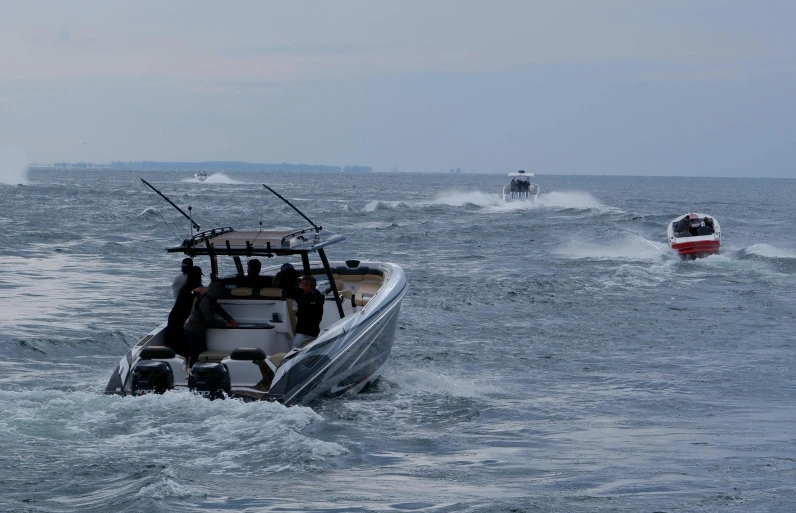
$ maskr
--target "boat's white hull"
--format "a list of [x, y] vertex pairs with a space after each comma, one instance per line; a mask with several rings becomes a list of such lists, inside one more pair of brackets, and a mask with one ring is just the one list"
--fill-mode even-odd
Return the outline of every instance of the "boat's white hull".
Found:
[[[327, 326], [315, 340], [305, 347], [291, 350], [286, 353], [273, 374], [267, 377], [269, 386], [259, 386], [256, 382], [236, 379], [236, 372], [231, 372], [230, 395], [252, 400], [273, 400], [289, 404], [306, 403], [319, 396], [358, 392], [377, 379], [385, 367], [391, 351], [397, 324], [401, 301], [407, 286], [403, 271], [398, 265], [363, 263], [374, 268], [381, 266], [388, 276], [382, 286], [369, 302], [359, 310]], [[134, 394], [131, 371], [139, 363], [141, 352], [148, 347], [165, 345], [166, 323], [148, 334], [121, 359], [114, 370], [106, 388], [106, 393], [122, 395]], [[174, 377], [174, 389], [189, 389], [189, 377], [183, 361], [178, 357], [166, 361], [171, 367]], [[246, 362], [231, 361], [227, 359], [221, 362], [247, 366]], [[257, 369], [258, 362], [249, 362], [250, 369]], [[263, 382], [267, 378], [263, 372]]]

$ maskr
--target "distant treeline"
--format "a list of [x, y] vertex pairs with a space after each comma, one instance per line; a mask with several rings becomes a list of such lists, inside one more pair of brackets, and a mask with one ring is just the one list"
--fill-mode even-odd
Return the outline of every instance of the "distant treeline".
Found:
[[77, 163], [60, 162], [52, 164], [52, 167], [67, 169], [108, 169], [131, 170], [162, 170], [185, 171], [206, 171], [210, 172], [233, 171], [243, 171], [256, 172], [260, 171], [317, 172], [373, 172], [372, 168], [368, 166], [350, 165], [342, 167], [338, 166], [282, 163], [278, 164], [253, 163], [230, 161], [183, 162], [133, 161], [129, 162], [112, 162], [108, 164], [97, 164], [81, 162]]

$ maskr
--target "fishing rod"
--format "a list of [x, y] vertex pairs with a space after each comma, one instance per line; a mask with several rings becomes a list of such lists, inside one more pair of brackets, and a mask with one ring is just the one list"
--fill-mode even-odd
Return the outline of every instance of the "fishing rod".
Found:
[[321, 231], [322, 227], [317, 225], [302, 212], [285, 198], [268, 186], [266, 184], [262, 184], [264, 187], [286, 203], [288, 205], [292, 208], [306, 220], [309, 222], [318, 233]]
[[[187, 214], [168, 198], [152, 185], [142, 178], [140, 178], [142, 182], [150, 188], [164, 199], [185, 217], [189, 220], [193, 228], [199, 231], [200, 227], [197, 223], [193, 221], [191, 216]], [[189, 205], [189, 211], [193, 208]]]

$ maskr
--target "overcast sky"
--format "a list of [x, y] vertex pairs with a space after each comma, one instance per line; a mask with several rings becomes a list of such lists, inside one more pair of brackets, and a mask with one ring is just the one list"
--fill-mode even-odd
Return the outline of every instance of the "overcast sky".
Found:
[[395, 167], [403, 171], [444, 171], [457, 166], [468, 172], [507, 172], [522, 168], [539, 173], [796, 177], [796, 1], [649, 0], [449, 1], [135, 1], [3, 1], [0, 19], [0, 147], [21, 148], [31, 162], [159, 160], [172, 161], [228, 160], [371, 166], [380, 171]]

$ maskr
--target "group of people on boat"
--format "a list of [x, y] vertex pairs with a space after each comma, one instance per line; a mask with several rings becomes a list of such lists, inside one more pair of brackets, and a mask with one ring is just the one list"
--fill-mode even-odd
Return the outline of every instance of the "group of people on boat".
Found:
[[[174, 279], [172, 286], [175, 302], [169, 314], [166, 332], [166, 344], [178, 354], [187, 358], [189, 368], [198, 361], [199, 355], [207, 349], [207, 328], [237, 327], [238, 323], [221, 306], [217, 301], [226, 295], [226, 287], [219, 281], [212, 281], [207, 288], [202, 285], [202, 268], [193, 265], [192, 258], [184, 258], [181, 265], [181, 274]], [[296, 328], [293, 347], [297, 347], [312, 340], [318, 336], [323, 313], [324, 296], [318, 291], [316, 279], [311, 275], [300, 277], [298, 272], [290, 263], [284, 263], [274, 279], [274, 285], [282, 289], [282, 301], [289, 298], [295, 300], [298, 306]], [[247, 262], [247, 273], [241, 284], [245, 286], [260, 285], [265, 277], [260, 277], [261, 263], [258, 259], [252, 259]]]
[[521, 179], [513, 178], [510, 183], [509, 188], [510, 192], [525, 193], [530, 193], [530, 185], [531, 187], [530, 181]]
[[712, 218], [706, 216], [701, 221], [695, 214], [690, 214], [685, 216], [675, 223], [674, 228], [675, 237], [685, 237], [696, 236], [711, 235], [715, 232]]

